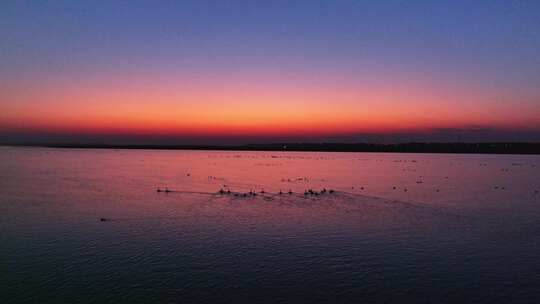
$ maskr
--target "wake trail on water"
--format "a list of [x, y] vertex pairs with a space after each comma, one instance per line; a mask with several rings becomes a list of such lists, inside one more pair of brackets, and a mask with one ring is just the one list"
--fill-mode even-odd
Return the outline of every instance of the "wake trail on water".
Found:
[[[413, 202], [384, 198], [340, 190], [335, 190], [331, 193], [326, 192], [314, 194], [293, 192], [271, 193], [270, 192], [258, 193], [253, 191], [249, 192], [238, 192], [221, 190], [217, 192], [201, 191], [179, 190], [172, 189], [166, 191], [162, 190], [157, 192], [157, 194], [165, 197], [189, 195], [196, 195], [203, 199], [201, 204], [228, 204], [227, 206], [231, 207], [243, 202], [256, 207], [258, 203], [276, 203], [273, 207], [285, 206], [300, 208], [332, 208], [336, 210], [362, 211], [368, 208], [382, 210], [387, 209], [396, 212], [414, 212], [423, 214], [428, 213], [434, 215], [440, 215], [458, 218], [470, 218], [456, 210], [448, 207], [434, 206], [427, 203]], [[102, 221], [125, 221], [148, 220], [173, 220], [183, 218], [182, 216], [151, 217], [111, 218], [105, 217], [99, 219]], [[204, 200], [204, 195], [208, 198]]]

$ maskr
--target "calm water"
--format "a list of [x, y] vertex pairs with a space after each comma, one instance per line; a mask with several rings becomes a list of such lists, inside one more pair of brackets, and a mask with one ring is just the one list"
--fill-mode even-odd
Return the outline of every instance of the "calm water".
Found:
[[[348, 153], [290, 153], [268, 152], [79, 150], [0, 147], [0, 303], [141, 303], [238, 302], [337, 303], [400, 302], [539, 303], [540, 297], [540, 156], [457, 155]], [[239, 192], [264, 190], [265, 194], [247, 197], [215, 194], [221, 188]], [[336, 190], [333, 194], [303, 196], [305, 188], [319, 190], [324, 187]], [[156, 193], [157, 187], [167, 187], [178, 192]], [[295, 193], [278, 195], [278, 190]]]

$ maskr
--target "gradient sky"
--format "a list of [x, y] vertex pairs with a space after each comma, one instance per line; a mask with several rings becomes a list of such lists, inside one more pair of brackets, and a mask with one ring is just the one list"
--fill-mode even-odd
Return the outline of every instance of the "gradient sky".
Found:
[[0, 141], [131, 143], [235, 143], [283, 141], [540, 141], [540, 1], [248, 1], [5, 1], [0, 1]]

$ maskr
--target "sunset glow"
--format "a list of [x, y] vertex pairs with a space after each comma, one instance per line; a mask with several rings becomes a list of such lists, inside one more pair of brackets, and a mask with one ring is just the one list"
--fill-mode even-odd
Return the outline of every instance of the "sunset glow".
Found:
[[[96, 134], [181, 137], [291, 137], [302, 139], [344, 137], [349, 141], [362, 141], [362, 134], [428, 134], [434, 130], [502, 129], [509, 132], [523, 132], [528, 140], [537, 140], [540, 133], [540, 78], [534, 67], [538, 68], [538, 54], [530, 51], [540, 40], [537, 28], [540, 28], [539, 20], [524, 6], [512, 6], [512, 20], [503, 23], [498, 18], [511, 13], [501, 7], [475, 7], [486, 19], [501, 24], [503, 31], [495, 33], [489, 30], [487, 21], [476, 20], [478, 34], [468, 33], [454, 18], [473, 18], [474, 13], [448, 12], [439, 7], [423, 4], [433, 11], [425, 17], [439, 18], [443, 25], [437, 34], [418, 27], [422, 22], [392, 15], [392, 5], [356, 5], [340, 3], [303, 12], [299, 20], [288, 20], [289, 13], [270, 5], [268, 7], [238, 4], [229, 6], [186, 4], [177, 7], [150, 7], [119, 8], [118, 5], [97, 8], [69, 3], [43, 5], [43, 8], [25, 7], [23, 4], [4, 5], [2, 11], [9, 13], [0, 32], [4, 50], [0, 62], [4, 68], [0, 71], [0, 135], [4, 140], [15, 140], [18, 134]], [[505, 44], [515, 37], [515, 31], [531, 37], [514, 42], [518, 52]], [[86, 14], [104, 14], [104, 20], [86, 22]], [[234, 14], [245, 13], [246, 20], [231, 24]], [[387, 12], [384, 22], [371, 16], [375, 12]], [[272, 17], [284, 20], [292, 29], [283, 29]], [[188, 13], [197, 12], [205, 16], [206, 24]], [[420, 8], [411, 4], [400, 9], [416, 11]], [[218, 14], [219, 9], [237, 12], [231, 15]], [[302, 10], [302, 5], [290, 5], [290, 11]], [[159, 27], [164, 28], [151, 35], [146, 31]], [[526, 23], [535, 22], [539, 27], [527, 27]], [[344, 26], [352, 27], [347, 34], [342, 32]], [[409, 39], [397, 38], [406, 31]], [[333, 14], [344, 13], [343, 20]], [[338, 30], [330, 34], [324, 29]], [[492, 60], [496, 52], [500, 59]], [[358, 22], [357, 17], [369, 18]], [[396, 39], [382, 39], [386, 35]], [[39, 35], [27, 36], [32, 31]]]

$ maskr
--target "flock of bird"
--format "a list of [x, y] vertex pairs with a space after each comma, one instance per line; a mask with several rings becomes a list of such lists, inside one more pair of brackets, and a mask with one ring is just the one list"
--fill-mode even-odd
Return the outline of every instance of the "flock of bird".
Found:
[[[217, 193], [217, 194], [222, 195], [232, 195], [238, 197], [243, 197], [262, 195], [266, 193], [264, 189], [260, 190], [259, 192], [252, 190], [248, 192], [232, 192], [225, 184], [225, 189], [221, 188]], [[318, 191], [311, 189], [306, 189], [303, 193], [304, 196], [317, 196], [327, 194], [325, 193], [332, 194], [336, 190], [323, 188], [322, 190]], [[157, 192], [169, 193], [172, 192], [183, 192], [181, 191], [171, 190], [166, 187], [164, 188], [157, 188]], [[284, 195], [286, 194], [291, 195], [295, 193], [290, 189], [288, 191], [284, 191], [280, 190], [276, 193], [271, 194]], [[306, 177], [302, 178], [292, 179], [283, 179], [280, 181], [284, 182], [286, 181], [291, 182], [301, 180], [309, 181], [310, 180]], [[493, 189], [496, 190], [504, 190], [507, 189], [503, 186], [494, 186]], [[533, 193], [535, 195], [539, 194], [539, 190], [535, 189]], [[408, 188], [404, 187], [401, 191], [408, 192]], [[397, 186], [393, 186], [391, 190], [398, 190]], [[209, 176], [209, 179], [218, 179], [217, 177]], [[422, 184], [423, 180], [419, 180], [415, 183]], [[441, 190], [437, 187], [434, 192], [440, 192]], [[481, 162], [480, 166], [487, 166], [487, 164]], [[510, 171], [506, 168], [503, 168], [502, 171]], [[445, 175], [444, 179], [449, 179], [449, 177]], [[187, 177], [192, 176], [188, 172]], [[364, 190], [364, 187], [360, 187], [360, 190]], [[208, 193], [211, 194], [216, 194], [216, 193]], [[355, 187], [350, 187], [353, 189]], [[513, 166], [516, 164], [512, 164]]]
[[[269, 195], [274, 196], [291, 195], [295, 194], [302, 195], [302, 192], [296, 193], [290, 189], [287, 191], [280, 190], [276, 193], [270, 192], [266, 192], [263, 188], [259, 191], [250, 190], [249, 192], [235, 192], [230, 190], [226, 184], [224, 187], [219, 189], [217, 192], [200, 192], [184, 191], [172, 190], [167, 187], [162, 188], [158, 186], [156, 192], [161, 193], [170, 193], [174, 192], [189, 193], [200, 193], [216, 195], [229, 195], [237, 197], [254, 197], [260, 195], [265, 197]], [[318, 196], [336, 193], [336, 190], [323, 188], [318, 191], [311, 189], [304, 190], [303, 195], [304, 197], [313, 196]], [[281, 179], [281, 182], [309, 181], [308, 177], [300, 177], [302, 178], [290, 179]], [[493, 190], [505, 190], [505, 186], [493, 186]], [[210, 176], [207, 178], [214, 180], [218, 180], [223, 179], [214, 176]], [[539, 189], [534, 189], [533, 193], [536, 197], [540, 192]], [[420, 180], [416, 180], [416, 184], [422, 184], [425, 183], [421, 180], [422, 176], [420, 176]], [[100, 218], [101, 222], [109, 221], [112, 219], [104, 218]], [[500, 170], [504, 172], [509, 172], [509, 168], [504, 168]], [[400, 190], [406, 192], [410, 190], [405, 187]], [[391, 190], [399, 190], [397, 186], [393, 186]], [[362, 191], [366, 189], [363, 186], [358, 188]], [[440, 192], [440, 188], [436, 188], [434, 192]], [[488, 166], [484, 163], [481, 163], [480, 166]], [[187, 173], [186, 176], [190, 177], [191, 173]], [[449, 177], [445, 175], [444, 179], [449, 179]], [[520, 164], [512, 164], [513, 167]], [[536, 165], [532, 165], [532, 167], [536, 167]], [[351, 187], [351, 189], [355, 189], [355, 187]], [[417, 162], [413, 160], [412, 162]]]
[[[263, 188], [259, 192], [252, 190], [248, 192], [234, 192], [227, 188], [222, 188], [214, 194], [225, 195], [232, 195], [238, 197], [243, 197], [262, 195], [267, 193]], [[318, 191], [311, 189], [306, 189], [303, 193], [304, 196], [317, 196], [322, 195], [327, 193], [332, 194], [336, 192], [335, 190], [324, 188]], [[158, 187], [156, 192], [161, 193], [181, 192], [183, 191], [171, 190], [167, 187], [163, 188]], [[280, 190], [275, 194], [280, 195], [291, 195], [295, 193], [290, 189], [288, 191], [284, 191]], [[504, 190], [507, 189], [503, 186], [494, 186], [493, 189], [498, 190]], [[397, 186], [393, 186], [391, 190], [398, 190]], [[540, 192], [535, 189], [533, 193], [536, 195]], [[403, 192], [408, 192], [408, 188], [403, 188]], [[440, 192], [440, 188], [436, 188], [434, 192]], [[360, 190], [364, 190], [364, 187], [360, 187]], [[354, 187], [351, 188], [354, 189]]]
[[[253, 190], [244, 193], [240, 192], [234, 192], [229, 189], [225, 189], [221, 188], [216, 194], [223, 195], [233, 195], [237, 197], [239, 196], [244, 197], [262, 195], [266, 194], [266, 190], [262, 189], [258, 192]], [[322, 195], [326, 193], [332, 194], [336, 190], [323, 188], [322, 190], [318, 191], [312, 189], [308, 189], [304, 191], [304, 196], [313, 195], [315, 196]], [[166, 187], [164, 189], [160, 188], [157, 188], [156, 192], [161, 193], [161, 192], [166, 193], [177, 192], [181, 191], [171, 190]], [[295, 193], [290, 189], [285, 192], [281, 190], [277, 191], [277, 195], [291, 195]]]

